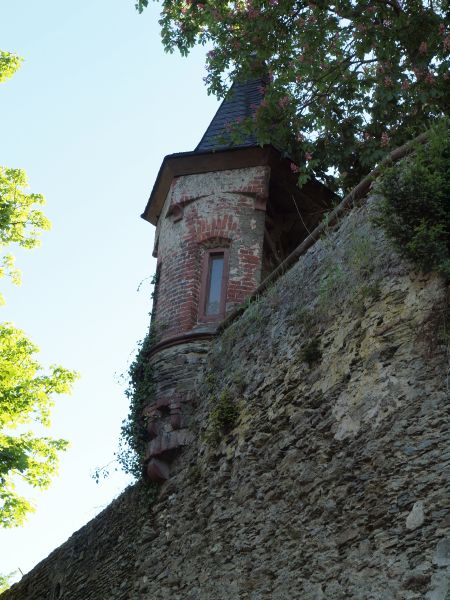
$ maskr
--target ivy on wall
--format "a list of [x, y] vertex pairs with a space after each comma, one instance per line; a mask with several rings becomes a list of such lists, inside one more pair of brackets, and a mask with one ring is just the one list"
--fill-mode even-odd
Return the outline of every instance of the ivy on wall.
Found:
[[142, 462], [145, 452], [147, 440], [146, 436], [145, 421], [143, 417], [143, 409], [149, 404], [154, 393], [154, 386], [153, 369], [149, 358], [151, 349], [154, 344], [154, 336], [152, 327], [140, 345], [137, 354], [128, 371], [129, 379], [128, 387], [125, 393], [130, 403], [129, 413], [122, 423], [119, 450], [117, 456], [119, 463], [125, 472], [139, 478], [142, 472]]

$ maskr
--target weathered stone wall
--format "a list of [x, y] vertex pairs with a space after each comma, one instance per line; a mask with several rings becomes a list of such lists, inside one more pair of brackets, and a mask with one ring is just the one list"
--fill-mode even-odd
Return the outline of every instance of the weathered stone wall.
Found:
[[175, 456], [183, 447], [191, 442], [193, 436], [188, 427], [192, 416], [192, 407], [195, 395], [196, 378], [204, 363], [210, 346], [210, 338], [205, 340], [195, 339], [161, 349], [153, 354], [150, 359], [153, 371], [154, 393], [144, 411], [149, 442], [144, 460], [144, 466], [150, 478], [156, 481], [167, 479], [170, 473], [170, 464]]
[[[315, 245], [291, 270], [215, 342], [197, 389], [193, 444], [175, 461], [173, 477], [161, 487], [159, 499], [150, 508], [139, 490], [127, 491], [118, 502], [125, 511], [107, 509], [4, 595], [5, 600], [30, 600], [50, 598], [57, 578], [61, 586], [61, 597], [72, 600], [129, 598], [139, 600], [301, 600], [448, 600], [450, 592], [450, 475], [447, 308], [445, 283], [436, 276], [416, 273], [396, 256], [379, 231], [371, 228], [367, 208], [352, 212], [337, 231]], [[238, 407], [239, 417], [229, 432], [222, 435], [211, 415], [228, 408], [231, 401]]]
[[162, 340], [202, 327], [198, 320], [203, 255], [208, 248], [230, 247], [228, 283], [226, 297], [226, 312], [241, 303], [257, 286], [260, 281], [264, 232], [265, 208], [268, 192], [270, 167], [253, 167], [245, 169], [239, 169], [177, 177], [173, 181], [158, 223], [156, 237], [158, 262], [161, 266], [155, 321], [159, 335]]
[[146, 525], [149, 516], [148, 495], [139, 485], [127, 490], [94, 519], [74, 534], [10, 590], [1, 595], [3, 600], [14, 598], [44, 600], [75, 599], [92, 600], [96, 599], [109, 600], [126, 600], [132, 597], [129, 591], [133, 588], [141, 540], [153, 532]]

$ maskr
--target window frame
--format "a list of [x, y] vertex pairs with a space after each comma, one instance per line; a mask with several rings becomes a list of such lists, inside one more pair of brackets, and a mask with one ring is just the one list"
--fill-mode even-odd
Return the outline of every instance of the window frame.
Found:
[[[221, 321], [225, 316], [229, 268], [229, 248], [223, 247], [216, 248], [210, 248], [205, 250], [202, 259], [202, 264], [200, 285], [199, 306], [199, 321], [207, 322]], [[214, 315], [206, 315], [206, 304], [208, 297], [210, 282], [210, 273], [211, 257], [215, 255], [223, 255], [223, 268], [221, 284], [221, 290], [219, 312]]]

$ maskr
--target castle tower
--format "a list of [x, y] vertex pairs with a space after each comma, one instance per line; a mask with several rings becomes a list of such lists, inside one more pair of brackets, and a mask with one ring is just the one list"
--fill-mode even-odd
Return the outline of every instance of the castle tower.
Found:
[[250, 116], [263, 100], [263, 80], [257, 79], [243, 83], [235, 82], [194, 151], [169, 155], [164, 158], [148, 202], [142, 217], [156, 227], [154, 254], [158, 261], [152, 321], [155, 341], [151, 354], [156, 384], [155, 396], [145, 411], [148, 424], [149, 443], [146, 460], [148, 476], [154, 480], [168, 479], [170, 459], [192, 439], [188, 427], [195, 373], [202, 363], [210, 341], [224, 317], [255, 291], [259, 284], [307, 235], [330, 205], [330, 192], [318, 182], [311, 181], [299, 191], [289, 159], [272, 146], [260, 147], [252, 135], [233, 145], [228, 135], [229, 124]]

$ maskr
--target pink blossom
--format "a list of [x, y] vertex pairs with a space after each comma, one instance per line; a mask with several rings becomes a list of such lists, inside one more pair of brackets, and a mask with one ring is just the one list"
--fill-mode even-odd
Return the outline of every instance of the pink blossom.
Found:
[[278, 104], [280, 108], [284, 109], [289, 104], [290, 100], [289, 96], [285, 96], [279, 99]]
[[442, 35], [446, 34], [445, 33], [445, 26], [442, 22], [439, 26], [439, 33]]
[[197, 6], [197, 7], [199, 10], [203, 10], [205, 7], [206, 6], [202, 3], [198, 3]]
[[402, 89], [406, 90], [410, 88], [410, 84], [408, 80], [404, 80], [402, 83]]
[[447, 36], [443, 41], [444, 50], [446, 51], [450, 50], [450, 36]]
[[274, 6], [278, 5], [278, 0], [269, 0], [269, 5]]
[[371, 137], [371, 136], [366, 130], [364, 133], [364, 138], [365, 140], [369, 140]]
[[306, 152], [305, 154], [305, 158], [308, 162], [309, 161], [312, 159], [312, 154], [308, 152]]
[[300, 170], [300, 169], [295, 163], [291, 162], [290, 167], [292, 172], [294, 173], [298, 173]]
[[383, 132], [381, 136], [381, 141], [380, 143], [381, 147], [385, 147], [389, 145], [389, 143], [390, 139], [388, 134], [386, 133], [388, 132]]
[[386, 87], [388, 87], [392, 86], [392, 81], [391, 77], [387, 77], [387, 75], [384, 79], [384, 83]]
[[413, 69], [412, 69], [418, 81], [422, 74], [422, 71], [417, 67], [413, 67]]
[[429, 71], [425, 78], [425, 82], [430, 85], [434, 83], [434, 75], [430, 72]]
[[419, 47], [419, 53], [424, 54], [426, 54], [428, 50], [428, 47], [426, 42], [422, 41]]
[[443, 76], [444, 80], [448, 80], [450, 76], [448, 72], [445, 72]]

